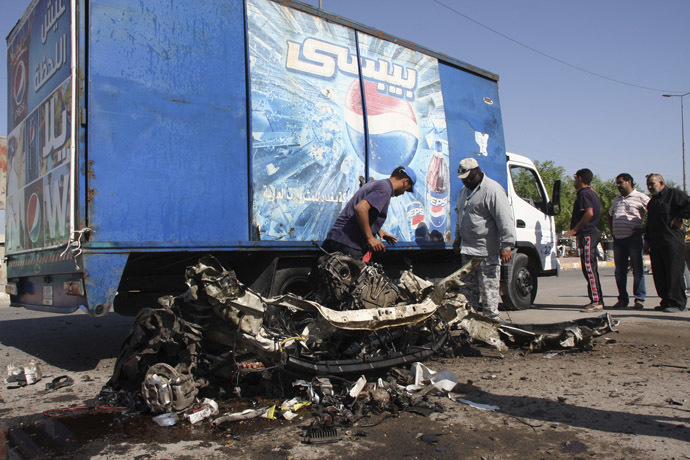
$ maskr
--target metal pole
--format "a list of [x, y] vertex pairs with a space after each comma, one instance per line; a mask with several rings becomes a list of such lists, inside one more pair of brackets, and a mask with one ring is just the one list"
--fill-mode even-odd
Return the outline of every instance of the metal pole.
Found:
[[319, 9], [322, 9], [322, 0], [319, 0]]
[[683, 178], [683, 191], [687, 194], [686, 179], [686, 169], [685, 150], [684, 127], [684, 103], [683, 98], [688, 95], [690, 95], [690, 92], [683, 94], [673, 94], [675, 95], [667, 94], [663, 94], [662, 97], [679, 97], [681, 101], [681, 122], [682, 144], [682, 156]]
[[687, 193], [686, 184], [686, 168], [685, 151], [684, 128], [684, 116], [683, 101], [684, 97], [687, 93], [680, 97], [681, 101], [681, 116], [682, 138], [682, 147], [683, 169], [683, 189], [684, 193]]

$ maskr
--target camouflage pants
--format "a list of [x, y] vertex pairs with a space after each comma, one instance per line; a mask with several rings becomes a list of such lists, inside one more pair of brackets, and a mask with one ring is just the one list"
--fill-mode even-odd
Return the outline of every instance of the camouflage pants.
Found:
[[[492, 318], [498, 317], [499, 313], [498, 307], [499, 301], [500, 277], [500, 259], [498, 255], [495, 256], [485, 257], [475, 271], [467, 275], [462, 281], [466, 284], [460, 288], [460, 292], [466, 297], [469, 303], [476, 311], [481, 312], [486, 316]], [[462, 254], [462, 265], [468, 263], [473, 257]], [[480, 296], [481, 296], [483, 308], [480, 308]]]

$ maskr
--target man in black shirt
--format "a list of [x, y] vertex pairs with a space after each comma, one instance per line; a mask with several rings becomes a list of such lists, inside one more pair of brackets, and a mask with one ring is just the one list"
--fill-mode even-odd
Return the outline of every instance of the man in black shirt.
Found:
[[658, 174], [649, 174], [647, 178], [647, 187], [652, 196], [648, 204], [648, 215], [645, 239], [645, 252], [649, 251], [655, 287], [662, 303], [654, 309], [666, 312], [677, 312], [686, 310], [686, 304], [685, 285], [683, 277], [684, 270], [685, 236], [683, 230], [682, 220], [690, 217], [690, 201], [686, 193], [674, 188], [666, 187], [662, 176]]
[[597, 227], [600, 219], [600, 202], [599, 198], [590, 185], [593, 178], [591, 170], [584, 168], [576, 172], [574, 176], [574, 184], [577, 194], [573, 207], [570, 230], [564, 233], [564, 236], [576, 236], [578, 246], [580, 250], [581, 266], [583, 274], [587, 282], [588, 294], [591, 303], [584, 306], [581, 311], [586, 312], [591, 312], [604, 309], [604, 305], [597, 265], [596, 250], [599, 240], [599, 236]]

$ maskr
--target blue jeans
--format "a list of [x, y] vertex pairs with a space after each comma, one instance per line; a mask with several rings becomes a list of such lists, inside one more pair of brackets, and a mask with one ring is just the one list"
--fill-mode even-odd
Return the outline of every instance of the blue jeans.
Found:
[[631, 260], [633, 272], [633, 292], [635, 299], [643, 302], [646, 297], [646, 290], [643, 266], [643, 237], [634, 235], [627, 238], [619, 239], [614, 239], [615, 278], [619, 294], [618, 299], [621, 302], [626, 304], [630, 301], [627, 291], [627, 280], [628, 260]]

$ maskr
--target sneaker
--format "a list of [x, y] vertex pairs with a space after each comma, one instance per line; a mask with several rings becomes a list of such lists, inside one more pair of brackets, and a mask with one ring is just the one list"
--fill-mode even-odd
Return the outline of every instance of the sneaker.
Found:
[[655, 309], [653, 310], [658, 311], [663, 311], [666, 307], [662, 305], [659, 305], [653, 308]]
[[668, 313], [676, 313], [680, 312], [685, 311], [688, 309], [686, 308], [681, 309], [677, 307], [667, 307], [662, 310], [662, 311]]
[[626, 302], [618, 301], [610, 308], [617, 309], [626, 308], [628, 307], [628, 303]]
[[644, 302], [639, 300], [636, 300], [634, 304], [634, 309], [640, 310], [644, 309]]
[[592, 312], [605, 309], [603, 304], [598, 304], [590, 303], [586, 305], [579, 311], [584, 312]]

